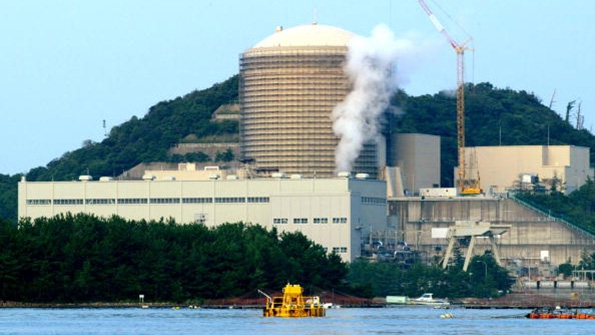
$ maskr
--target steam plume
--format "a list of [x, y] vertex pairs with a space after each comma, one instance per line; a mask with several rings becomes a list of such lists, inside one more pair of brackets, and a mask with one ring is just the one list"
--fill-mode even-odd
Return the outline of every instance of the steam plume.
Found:
[[394, 74], [399, 50], [408, 49], [408, 42], [403, 40], [399, 41], [395, 39], [394, 35], [386, 25], [378, 25], [373, 29], [371, 37], [354, 36], [350, 42], [345, 70], [353, 86], [352, 90], [343, 101], [336, 106], [332, 113], [333, 131], [340, 139], [335, 154], [336, 171], [351, 171], [354, 162], [362, 150], [364, 143], [378, 140], [380, 133], [380, 117], [384, 110], [389, 106], [390, 98], [397, 88], [398, 83]]

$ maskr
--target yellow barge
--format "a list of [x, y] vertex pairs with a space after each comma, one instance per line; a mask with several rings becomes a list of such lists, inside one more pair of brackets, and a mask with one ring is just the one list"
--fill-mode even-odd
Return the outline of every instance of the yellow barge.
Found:
[[259, 292], [267, 298], [265, 307], [263, 313], [264, 317], [283, 317], [287, 318], [298, 317], [324, 317], [326, 314], [326, 310], [322, 305], [319, 296], [302, 296], [303, 288], [299, 285], [295, 285], [287, 284], [283, 289], [283, 296], [271, 297], [265, 293], [259, 290]]

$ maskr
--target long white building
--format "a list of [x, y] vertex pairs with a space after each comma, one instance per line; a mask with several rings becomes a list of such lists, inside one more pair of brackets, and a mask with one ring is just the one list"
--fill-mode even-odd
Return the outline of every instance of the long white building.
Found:
[[89, 213], [104, 217], [115, 215], [134, 220], [156, 220], [172, 218], [181, 224], [196, 223], [214, 226], [224, 223], [240, 222], [259, 224], [269, 229], [275, 227], [280, 231], [301, 231], [310, 239], [326, 248], [328, 252], [336, 252], [347, 262], [359, 256], [362, 242], [370, 231], [385, 230], [387, 225], [386, 186], [384, 181], [354, 178], [303, 179], [293, 178], [178, 180], [159, 180], [155, 179], [141, 180], [115, 180], [103, 178], [96, 182], [83, 177], [81, 181], [55, 182], [27, 182], [24, 178], [19, 184], [19, 217], [51, 217], [61, 213]]

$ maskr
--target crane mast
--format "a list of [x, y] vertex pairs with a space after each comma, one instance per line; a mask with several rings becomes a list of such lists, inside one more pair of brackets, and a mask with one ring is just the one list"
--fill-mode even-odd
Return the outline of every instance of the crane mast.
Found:
[[457, 77], [456, 100], [456, 116], [457, 136], [458, 158], [458, 170], [459, 191], [461, 195], [473, 195], [481, 193], [479, 176], [474, 181], [467, 180], [465, 158], [465, 121], [464, 114], [465, 106], [464, 101], [465, 97], [464, 72], [464, 52], [471, 49], [466, 46], [471, 40], [471, 38], [461, 44], [457, 43], [447, 32], [427, 5], [424, 0], [418, 0], [421, 6], [428, 16], [430, 20], [436, 28], [445, 38], [454, 50], [457, 56]]

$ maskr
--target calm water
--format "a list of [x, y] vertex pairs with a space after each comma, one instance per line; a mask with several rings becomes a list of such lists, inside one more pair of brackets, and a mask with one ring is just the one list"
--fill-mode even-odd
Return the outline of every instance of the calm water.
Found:
[[[174, 334], [386, 334], [585, 334], [595, 329], [595, 320], [533, 320], [516, 317], [526, 314], [529, 310], [476, 310], [456, 309], [442, 310], [423, 307], [405, 307], [403, 308], [353, 309], [347, 308], [328, 310], [327, 317], [294, 319], [262, 318], [260, 310], [164, 309], [138, 309], [134, 308], [122, 309], [0, 309], [0, 334]], [[454, 319], [444, 319], [439, 316], [445, 313], [453, 313]]]

